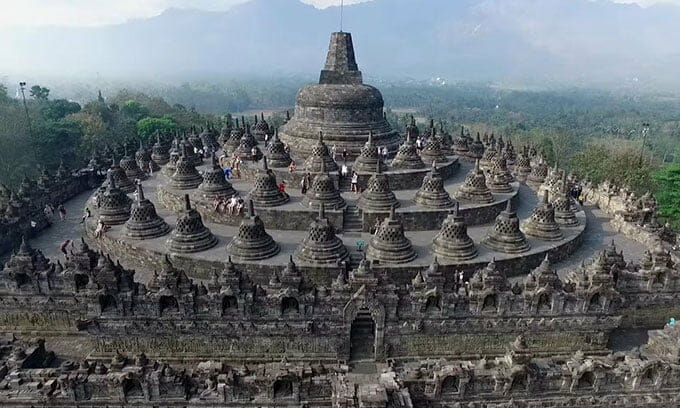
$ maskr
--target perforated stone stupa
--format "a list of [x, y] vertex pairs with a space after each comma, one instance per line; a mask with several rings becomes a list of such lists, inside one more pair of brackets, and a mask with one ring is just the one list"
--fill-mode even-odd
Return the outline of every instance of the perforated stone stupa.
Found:
[[397, 264], [409, 262], [416, 258], [416, 253], [412, 246], [411, 241], [405, 237], [403, 224], [396, 215], [393, 207], [388, 216], [380, 225], [371, 239], [368, 247], [366, 253], [367, 258], [373, 261], [377, 261], [382, 264]]
[[227, 246], [227, 253], [236, 259], [249, 261], [266, 259], [275, 255], [280, 251], [280, 247], [266, 231], [264, 224], [260, 218], [255, 213], [253, 200], [249, 200], [248, 215], [241, 223], [239, 227], [238, 233]]
[[109, 173], [108, 178], [108, 186], [106, 190], [100, 197], [100, 205], [98, 209], [99, 213], [100, 219], [105, 225], [117, 225], [125, 223], [130, 216], [131, 199], [121, 190], [117, 186], [112, 174], [113, 173]]
[[273, 207], [282, 205], [288, 202], [290, 198], [286, 193], [279, 190], [275, 174], [268, 168], [268, 162], [266, 156], [263, 159], [263, 167], [256, 176], [253, 188], [248, 195], [248, 198], [254, 202], [258, 207]]
[[342, 262], [348, 260], [350, 254], [340, 238], [336, 236], [334, 227], [329, 221], [325, 213], [325, 207], [323, 203], [319, 207], [318, 217], [310, 225], [308, 234], [300, 244], [295, 252], [295, 258], [300, 261], [311, 264], [332, 266], [333, 265], [338, 265]]
[[432, 170], [424, 177], [422, 185], [415, 195], [414, 202], [426, 208], [433, 209], [443, 209], [452, 207], [454, 203], [449, 194], [444, 187], [444, 181], [435, 164], [433, 161]]
[[154, 204], [149, 200], [145, 198], [141, 184], [137, 185], [137, 197], [132, 205], [130, 217], [125, 224], [124, 232], [126, 236], [132, 239], [149, 239], [159, 237], [167, 234], [170, 230], [168, 225], [157, 213]]
[[391, 166], [398, 169], [419, 169], [427, 167], [418, 153], [418, 150], [413, 139], [413, 130], [407, 129], [406, 139], [402, 145], [399, 148], [395, 157], [391, 162]]
[[467, 226], [463, 217], [459, 215], [459, 205], [457, 202], [452, 212], [448, 215], [443, 224], [440, 232], [434, 237], [432, 245], [433, 252], [440, 257], [447, 260], [461, 261], [471, 259], [477, 256], [477, 250], [473, 241], [469, 236], [467, 232]]
[[395, 195], [390, 188], [388, 177], [382, 173], [380, 166], [376, 163], [376, 169], [374, 174], [369, 178], [366, 189], [361, 194], [358, 201], [358, 206], [364, 210], [380, 212], [387, 212], [396, 207], [399, 207], [400, 204]]
[[226, 180], [224, 172], [222, 168], [219, 164], [215, 153], [212, 154], [212, 162], [210, 167], [203, 172], [203, 181], [198, 187], [207, 197], [212, 198], [219, 197], [224, 198], [228, 198], [236, 194], [236, 192], [230, 183]]
[[484, 173], [480, 168], [479, 164], [479, 160], [476, 159], [475, 166], [466, 177], [464, 182], [455, 193], [455, 199], [477, 203], [489, 203], [493, 201], [493, 196], [486, 183], [486, 177]]
[[351, 33], [337, 32], [332, 34], [326, 62], [318, 84], [307, 85], [298, 91], [294, 116], [281, 128], [281, 139], [290, 145], [292, 150], [305, 156], [311, 154], [318, 131], [322, 131], [328, 144], [336, 147], [339, 152], [346, 148], [350, 157], [356, 157], [367, 140], [369, 133], [373, 132], [373, 142], [379, 146], [386, 146], [390, 152], [396, 151], [400, 142], [400, 138], [383, 116], [384, 101], [379, 91], [375, 87], [362, 84], [362, 75], [357, 66]]
[[508, 200], [506, 209], [498, 215], [494, 225], [483, 242], [489, 248], [499, 252], [513, 254], [525, 252], [529, 250], [530, 246], [520, 228], [520, 222], [511, 200]]
[[556, 241], [562, 239], [563, 235], [558, 224], [555, 220], [555, 211], [553, 206], [548, 200], [548, 192], [544, 191], [541, 201], [538, 203], [531, 216], [522, 226], [522, 230], [526, 235], [549, 241]]
[[172, 235], [167, 242], [168, 249], [172, 252], [181, 253], [191, 253], [203, 251], [217, 245], [218, 240], [203, 223], [201, 215], [196, 209], [192, 208], [188, 194], [184, 196], [184, 208], [179, 212], [174, 230], [172, 231]]

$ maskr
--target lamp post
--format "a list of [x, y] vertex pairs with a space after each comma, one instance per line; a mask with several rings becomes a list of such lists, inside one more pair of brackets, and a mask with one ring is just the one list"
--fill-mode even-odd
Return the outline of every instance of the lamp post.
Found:
[[642, 141], [639, 158], [639, 164], [641, 167], [643, 158], [644, 148], [646, 143], [646, 139], [648, 135], [650, 128], [650, 124], [647, 122], [643, 122], [642, 125], [643, 126], [642, 133]]
[[21, 81], [23, 82], [19, 82], [20, 89], [22, 97], [24, 109], [28, 127], [29, 135], [30, 137], [32, 134], [32, 128], [29, 114], [28, 110], [25, 96], [25, 92], [26, 82]]

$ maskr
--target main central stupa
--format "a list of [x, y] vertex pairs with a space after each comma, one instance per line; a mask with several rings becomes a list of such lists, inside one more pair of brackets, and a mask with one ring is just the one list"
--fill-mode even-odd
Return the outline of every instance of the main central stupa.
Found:
[[337, 32], [331, 35], [330, 44], [324, 69], [321, 71], [319, 83], [305, 86], [298, 91], [294, 115], [288, 123], [281, 128], [280, 138], [290, 145], [293, 151], [304, 156], [308, 156], [319, 137], [319, 132], [323, 132], [323, 140], [329, 147], [334, 146], [339, 154], [345, 147], [350, 157], [356, 157], [368, 139], [369, 133], [373, 133], [372, 140], [376, 146], [386, 146], [391, 153], [397, 150], [401, 139], [385, 119], [383, 113], [384, 101], [379, 90], [371, 86], [363, 84], [362, 77], [356, 62], [351, 33]]

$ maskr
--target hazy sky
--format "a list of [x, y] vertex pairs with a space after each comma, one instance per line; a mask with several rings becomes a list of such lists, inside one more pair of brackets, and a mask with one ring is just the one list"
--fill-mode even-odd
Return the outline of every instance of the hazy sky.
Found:
[[[0, 0], [0, 27], [6, 26], [62, 25], [75, 26], [96, 25], [118, 23], [134, 18], [143, 18], [157, 15], [169, 7], [196, 8], [211, 10], [225, 10], [234, 5], [249, 0], [98, 0]], [[662, 2], [680, 4], [680, 0], [611, 0], [626, 3], [635, 2], [644, 6]], [[301, 0], [319, 7], [326, 7], [339, 4], [341, 0]], [[348, 4], [371, 0], [343, 0]]]

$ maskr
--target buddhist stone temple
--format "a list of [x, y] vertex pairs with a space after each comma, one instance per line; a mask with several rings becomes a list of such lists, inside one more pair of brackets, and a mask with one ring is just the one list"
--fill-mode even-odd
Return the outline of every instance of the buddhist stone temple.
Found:
[[[320, 82], [300, 90], [294, 114], [276, 135], [284, 111], [232, 120], [229, 114], [218, 138], [212, 124], [185, 126], [170, 134], [158, 134], [150, 152], [142, 145], [133, 159], [126, 154], [120, 167], [125, 145], [101, 149], [85, 167], [42, 171], [37, 182], [29, 175], [13, 188], [0, 186], [0, 253], [5, 255], [0, 273], [0, 407], [43, 407], [372, 407], [676, 407], [680, 400], [680, 330], [674, 319], [680, 315], [680, 256], [676, 232], [662, 220], [655, 197], [612, 182], [594, 183], [576, 178], [557, 165], [550, 171], [535, 149], [488, 133], [473, 139], [466, 127], [453, 139], [435, 117], [423, 124], [402, 116], [400, 134], [386, 122], [380, 92], [362, 83], [349, 33], [334, 33]], [[84, 215], [50, 216], [46, 203], [83, 204]], [[242, 155], [237, 175], [227, 181], [223, 167]], [[341, 176], [337, 164], [347, 165], [350, 175]], [[85, 192], [83, 202], [67, 201]], [[572, 198], [579, 190], [584, 204]]]
[[370, 133], [373, 133], [373, 142], [379, 146], [386, 146], [390, 152], [396, 151], [400, 143], [399, 137], [383, 116], [384, 101], [381, 94], [376, 88], [363, 84], [361, 71], [358, 70], [351, 33], [343, 32], [332, 33], [325, 65], [321, 73], [319, 83], [303, 87], [298, 93], [293, 118], [281, 128], [281, 139], [290, 145], [293, 150], [305, 156], [312, 154], [319, 130], [323, 132], [326, 142], [340, 150], [346, 149], [352, 157], [358, 156]]

